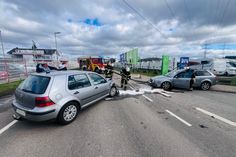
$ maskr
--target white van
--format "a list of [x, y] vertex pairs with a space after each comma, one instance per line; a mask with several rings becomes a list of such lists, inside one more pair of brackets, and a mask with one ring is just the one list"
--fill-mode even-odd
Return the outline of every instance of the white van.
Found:
[[228, 76], [232, 75], [236, 75], [236, 60], [234, 60], [228, 59], [226, 62], [226, 70], [225, 75], [227, 76], [230, 75]]
[[216, 75], [225, 75], [227, 76], [236, 75], [236, 61], [235, 61], [231, 59], [219, 58], [221, 59], [202, 59], [194, 60], [190, 61], [190, 63], [189, 67], [193, 69], [200, 70], [210, 70], [212, 72]]

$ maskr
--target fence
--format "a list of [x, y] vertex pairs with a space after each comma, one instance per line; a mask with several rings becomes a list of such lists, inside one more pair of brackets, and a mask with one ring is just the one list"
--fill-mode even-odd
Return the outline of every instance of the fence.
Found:
[[[36, 72], [36, 64], [38, 63], [31, 61], [27, 61], [24, 59], [15, 59], [11, 58], [3, 59], [0, 58], [0, 84], [7, 83], [15, 81], [24, 79], [31, 73]], [[66, 65], [68, 69], [78, 68], [78, 64], [77, 61], [68, 61]], [[57, 67], [59, 63], [57, 65], [56, 62], [51, 61], [53, 62], [41, 62], [44, 63], [48, 63], [48, 65], [55, 67]]]
[[31, 68], [30, 70], [30, 67], [27, 67], [26, 62], [27, 61], [16, 59], [1, 59], [0, 62], [0, 84], [5, 83], [13, 82], [14, 81], [21, 80], [26, 78], [30, 72], [33, 72]]

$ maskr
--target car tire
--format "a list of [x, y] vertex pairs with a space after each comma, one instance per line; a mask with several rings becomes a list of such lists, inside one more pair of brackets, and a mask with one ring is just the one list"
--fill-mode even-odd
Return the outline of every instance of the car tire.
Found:
[[210, 89], [211, 85], [210, 82], [205, 81], [205, 83], [204, 81], [201, 85], [201, 89], [205, 91]]
[[225, 72], [225, 76], [229, 76], [228, 72]]
[[109, 96], [112, 97], [116, 96], [118, 94], [118, 90], [117, 90], [116, 86], [112, 86], [109, 93]]
[[161, 86], [163, 88], [161, 89], [167, 90], [171, 90], [171, 83], [167, 81], [166, 81], [164, 82], [163, 82]]
[[59, 124], [66, 125], [74, 121], [76, 118], [78, 114], [79, 110], [78, 104], [75, 102], [70, 102], [66, 104], [65, 104], [60, 111], [58, 117], [58, 122]]

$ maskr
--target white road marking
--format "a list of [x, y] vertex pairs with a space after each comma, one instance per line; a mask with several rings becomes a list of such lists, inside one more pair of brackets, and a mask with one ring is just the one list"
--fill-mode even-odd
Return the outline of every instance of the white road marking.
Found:
[[166, 97], [171, 97], [171, 95], [170, 95], [162, 92], [158, 93]]
[[0, 102], [0, 106], [3, 106], [5, 104], [1, 104]]
[[206, 114], [210, 116], [212, 116], [217, 119], [222, 121], [228, 124], [236, 127], [236, 123], [230, 120], [224, 118], [215, 114], [200, 108], [196, 107], [196, 110], [201, 111], [201, 112]]
[[16, 123], [19, 121], [17, 120], [13, 120], [13, 121], [0, 130], [0, 135], [7, 130]]
[[191, 124], [179, 117], [173, 113], [168, 110], [164, 110], [171, 115], [179, 120], [186, 125], [190, 127], [193, 126]]
[[149, 101], [152, 102], [154, 101], [145, 95], [141, 95]]
[[163, 94], [164, 93], [168, 94], [175, 93], [173, 92], [162, 90]]
[[133, 90], [135, 90], [132, 86], [128, 86]]

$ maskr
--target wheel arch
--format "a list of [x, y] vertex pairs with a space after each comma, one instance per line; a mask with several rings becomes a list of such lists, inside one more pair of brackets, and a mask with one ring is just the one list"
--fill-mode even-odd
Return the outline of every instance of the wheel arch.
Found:
[[205, 82], [206, 82], [210, 83], [210, 87], [212, 85], [212, 81], [209, 79], [205, 79], [201, 81], [201, 84]]
[[78, 108], [80, 109], [78, 110], [81, 110], [81, 106], [79, 101], [77, 100], [71, 100], [69, 101], [68, 101], [63, 104], [58, 112], [56, 120], [57, 119], [58, 120], [60, 113], [62, 109], [66, 104], [71, 103], [76, 103]]

